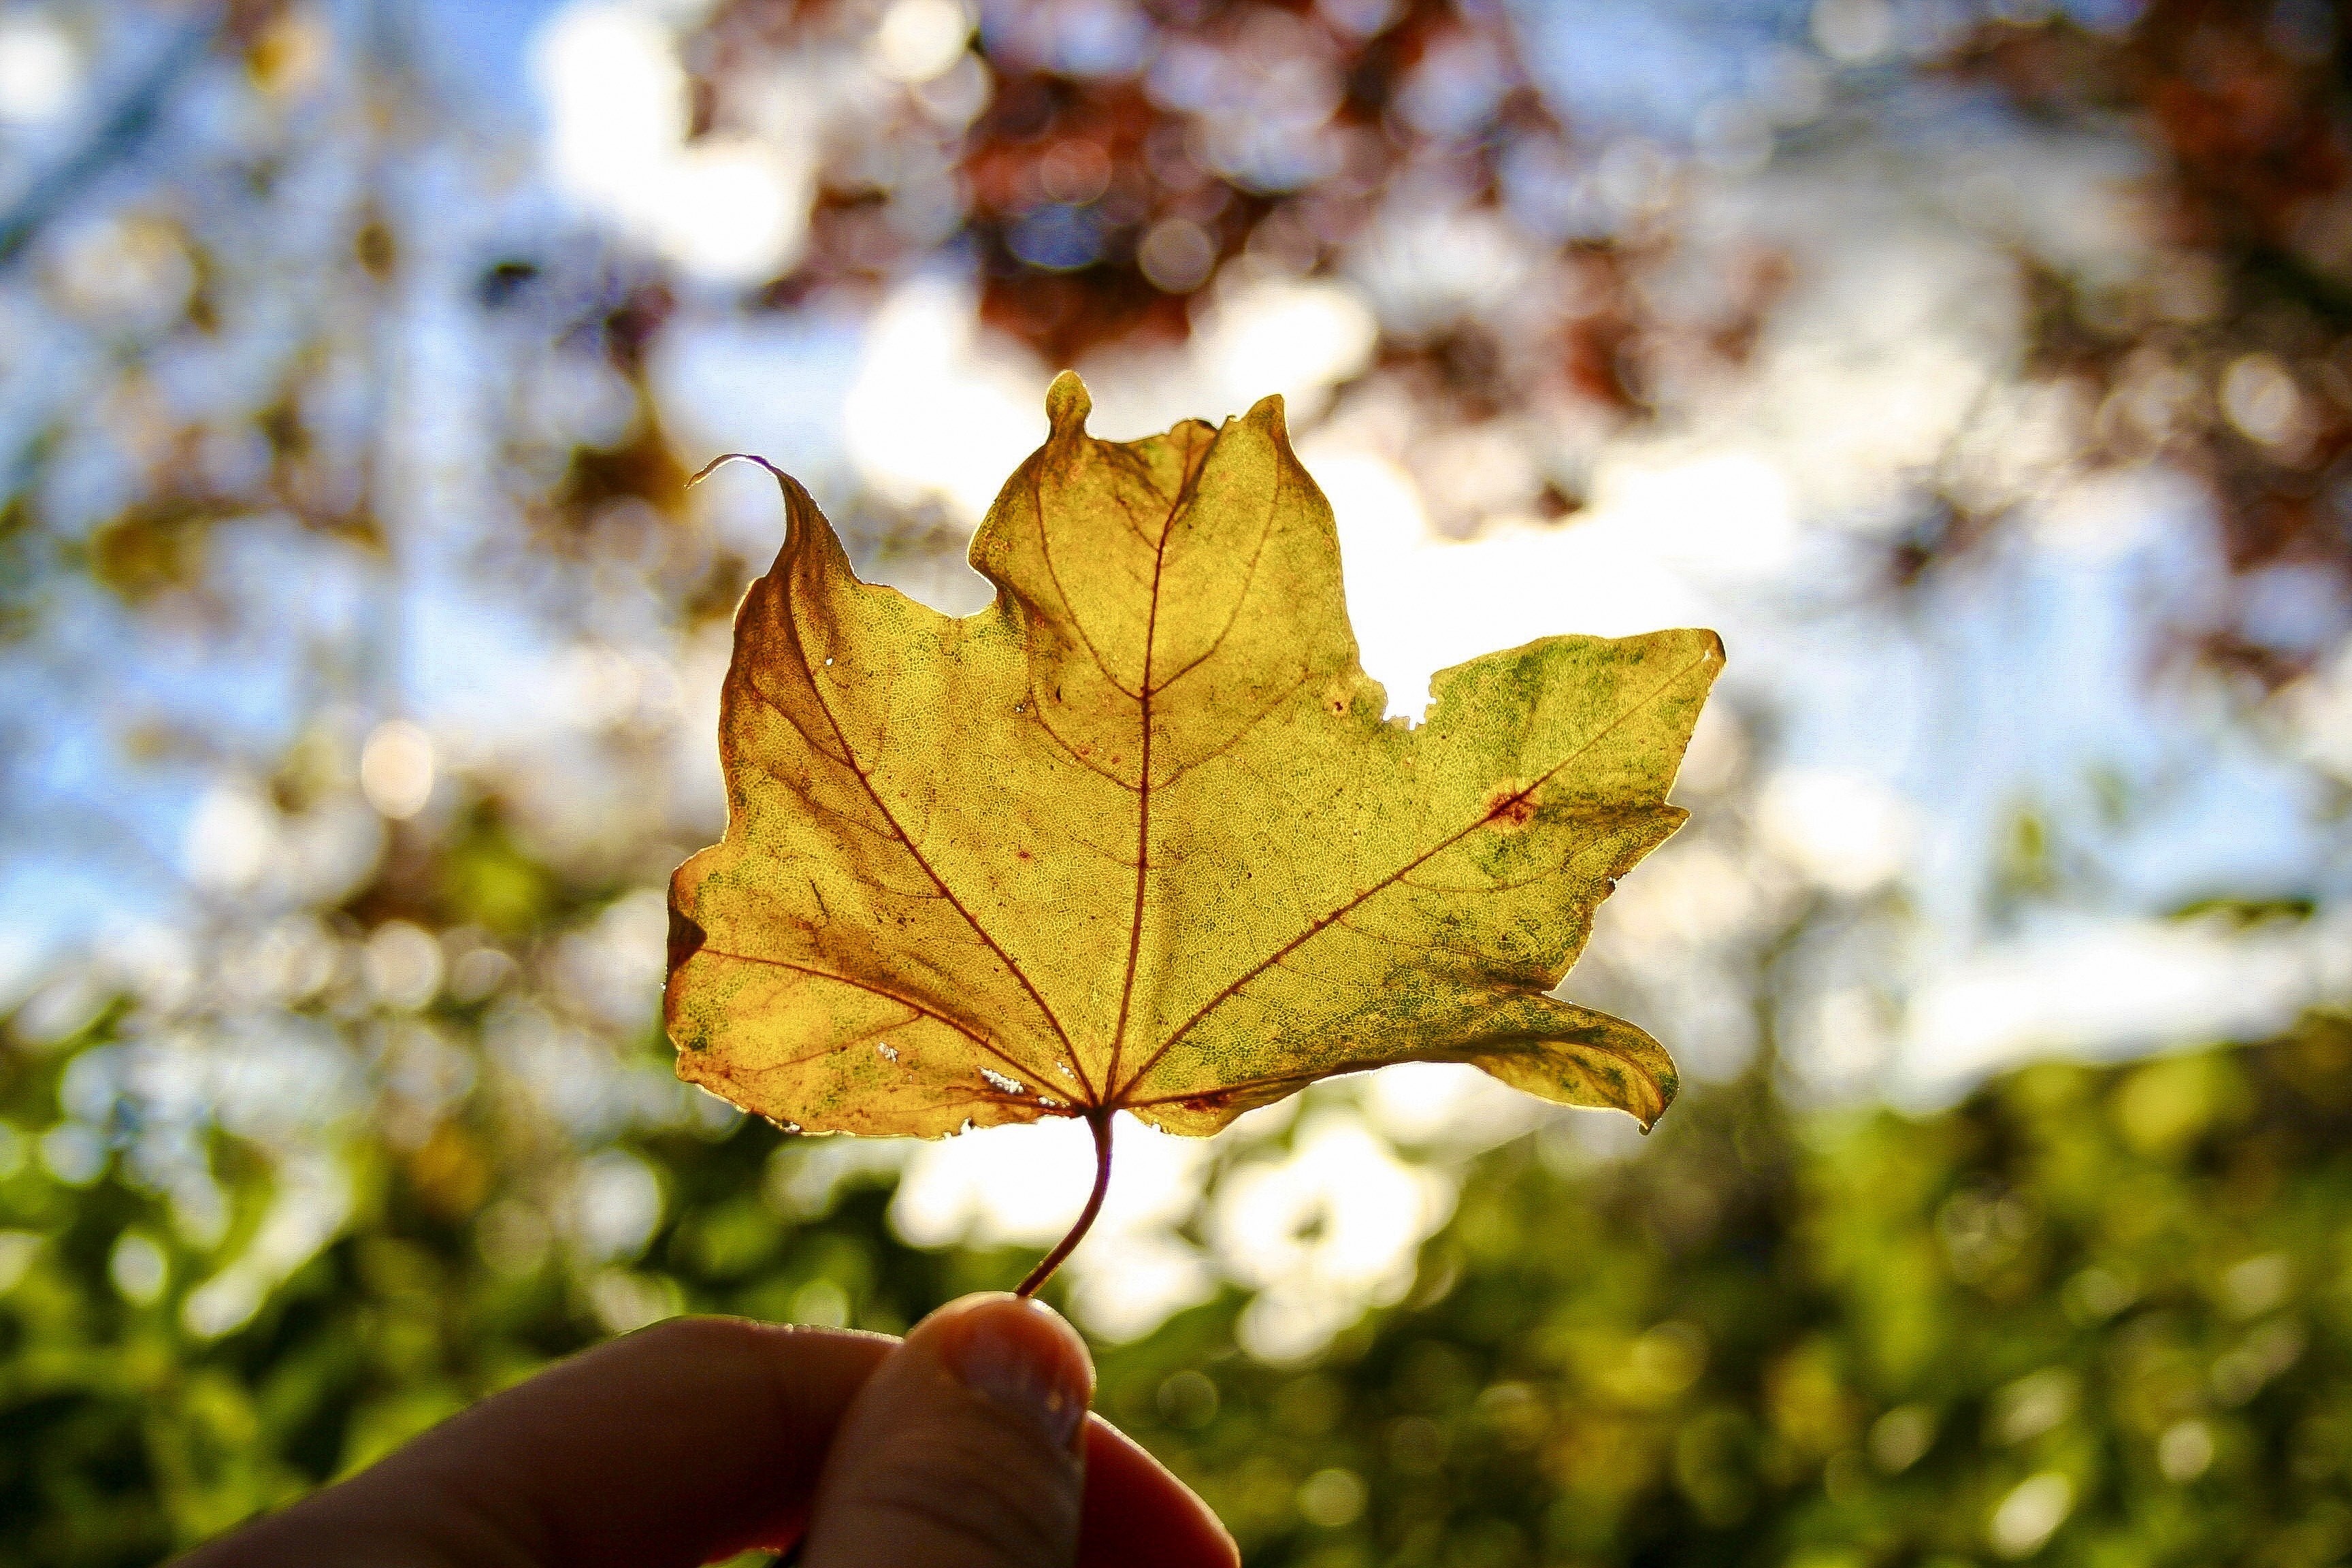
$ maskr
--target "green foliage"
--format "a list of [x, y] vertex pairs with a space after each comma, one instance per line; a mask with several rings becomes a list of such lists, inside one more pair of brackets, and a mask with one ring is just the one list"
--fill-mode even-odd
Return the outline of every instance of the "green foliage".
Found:
[[[1802, 1564], [2337, 1563], [2352, 1541], [2352, 1021], [2320, 1016], [2284, 1040], [2113, 1068], [2039, 1066], [2001, 1079], [1948, 1113], [1790, 1112], [1762, 1077], [1695, 1094], [1633, 1157], [1598, 1161], [1560, 1124], [1488, 1155], [1423, 1259], [1413, 1296], [1357, 1326], [1312, 1363], [1272, 1368], [1235, 1350], [1232, 1293], [1102, 1356], [1102, 1408], [1193, 1481], [1233, 1524], [1254, 1564]], [[351, 1221], [240, 1325], [210, 1338], [189, 1327], [189, 1298], [249, 1247], [283, 1172], [226, 1132], [208, 1150], [227, 1212], [209, 1246], [128, 1158], [58, 1141], [60, 1080], [107, 1046], [104, 1020], [58, 1048], [0, 1053], [0, 1564], [138, 1564], [363, 1463], [449, 1412], [602, 1335], [618, 1311], [721, 1310], [898, 1328], [957, 1292], [1011, 1284], [1026, 1255], [918, 1251], [888, 1238], [886, 1183], [755, 1123], [640, 1135], [628, 1147], [659, 1174], [670, 1216], [633, 1261], [582, 1265], [533, 1228], [486, 1131], [453, 1121], [413, 1150], [376, 1144], [352, 1173]]]
[[1593, 1170], [1550, 1158], [1539, 1139], [1495, 1154], [1424, 1260], [1417, 1300], [1360, 1328], [1316, 1366], [1285, 1373], [1231, 1359], [1194, 1323], [1114, 1362], [1105, 1407], [1192, 1477], [1234, 1524], [1255, 1563], [1937, 1564], [2022, 1556], [2065, 1563], [2336, 1563], [2352, 1543], [2352, 1026], [2315, 1019], [2290, 1040], [2114, 1068], [2041, 1066], [2002, 1079], [1953, 1111], [1918, 1121], [1883, 1111], [1790, 1120], [1759, 1082], [1695, 1098], [1635, 1159]]

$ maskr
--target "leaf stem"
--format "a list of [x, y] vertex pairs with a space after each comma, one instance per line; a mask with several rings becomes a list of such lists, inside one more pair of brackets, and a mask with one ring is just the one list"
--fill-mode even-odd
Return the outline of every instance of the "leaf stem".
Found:
[[1085, 1114], [1093, 1134], [1097, 1167], [1091, 1195], [1071, 1229], [1016, 1288], [1016, 1297], [1030, 1298], [1045, 1284], [1087, 1235], [1097, 1216], [1106, 1195], [1111, 1171], [1112, 1149], [1110, 1119], [1113, 1112], [1108, 1108], [1095, 1108]]

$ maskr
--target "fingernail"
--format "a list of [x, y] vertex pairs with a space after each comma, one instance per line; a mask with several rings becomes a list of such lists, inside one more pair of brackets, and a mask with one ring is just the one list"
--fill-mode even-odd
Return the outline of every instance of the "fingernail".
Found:
[[1005, 1298], [986, 1300], [963, 1311], [946, 1337], [942, 1357], [959, 1381], [983, 1397], [1031, 1421], [1059, 1448], [1074, 1449], [1092, 1395], [1092, 1371], [1082, 1342], [1058, 1316], [1039, 1302]]

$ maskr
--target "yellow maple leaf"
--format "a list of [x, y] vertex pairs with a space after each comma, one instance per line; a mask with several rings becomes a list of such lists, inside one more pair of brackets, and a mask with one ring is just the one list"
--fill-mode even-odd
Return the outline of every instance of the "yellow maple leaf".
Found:
[[1090, 438], [1085, 388], [1066, 372], [1048, 391], [1049, 438], [1011, 478], [972, 541], [971, 562], [999, 591], [984, 611], [953, 618], [856, 576], [832, 528], [801, 486], [779, 472], [789, 516], [785, 544], [740, 606], [719, 731], [730, 808], [725, 837], [675, 874], [667, 1022], [682, 1076], [794, 1131], [929, 1135], [1057, 1115], [1091, 1121], [1107, 1181], [1109, 1116], [1122, 1109], [1168, 1131], [1204, 1135], [1320, 1078], [1407, 1060], [1466, 1061], [1545, 1100], [1657, 1118], [1675, 1092], [1668, 1054], [1633, 1024], [1553, 997], [1615, 879], [1682, 822], [1664, 797], [1723, 652], [1712, 631], [1676, 629], [1622, 639], [1555, 636], [1441, 671], [1420, 724], [1384, 720], [1385, 692], [1363, 673], [1346, 613], [1332, 511], [1289, 447], [1279, 397], [1216, 429], [1196, 420], [1133, 444]]

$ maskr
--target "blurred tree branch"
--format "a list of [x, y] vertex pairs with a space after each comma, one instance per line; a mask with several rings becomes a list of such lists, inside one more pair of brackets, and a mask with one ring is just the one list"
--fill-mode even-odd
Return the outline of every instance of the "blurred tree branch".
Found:
[[43, 229], [90, 187], [101, 172], [131, 156], [153, 133], [171, 94], [234, 23], [247, 23], [245, 14], [263, 7], [226, 5], [208, 7], [178, 33], [110, 111], [99, 121], [83, 144], [45, 174], [0, 220], [0, 268], [12, 265]]

